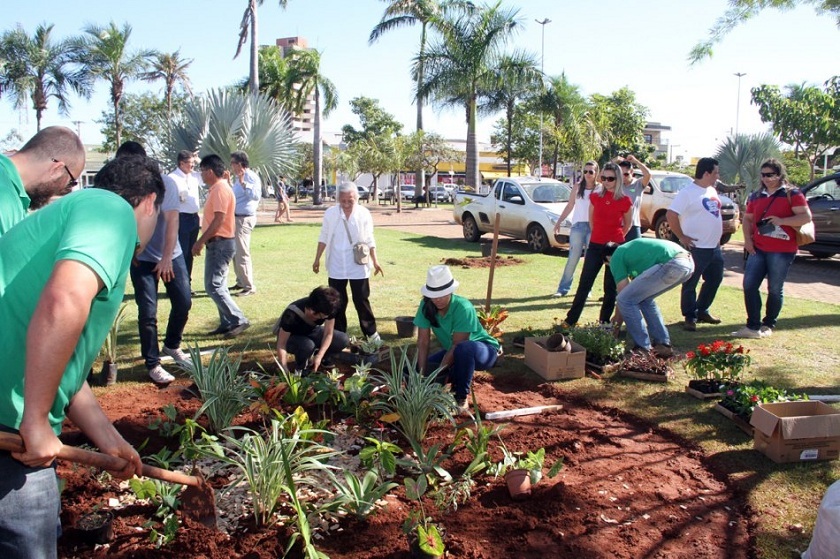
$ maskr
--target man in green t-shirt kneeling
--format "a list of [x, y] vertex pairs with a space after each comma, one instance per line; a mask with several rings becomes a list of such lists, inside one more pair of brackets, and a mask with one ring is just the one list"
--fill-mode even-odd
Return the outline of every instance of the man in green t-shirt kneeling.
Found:
[[52, 464], [63, 446], [58, 438], [65, 417], [74, 423], [101, 452], [126, 459], [126, 468], [112, 474], [126, 479], [140, 472], [142, 464], [136, 450], [118, 433], [97, 402], [85, 380], [123, 300], [129, 265], [136, 251], [142, 251], [154, 231], [165, 188], [157, 164], [143, 157], [132, 156], [113, 160], [96, 175], [96, 187], [75, 192], [24, 219], [0, 238], [0, 322], [3, 326], [0, 349], [3, 372], [0, 376], [0, 430], [20, 434], [26, 452], [0, 452], [0, 557], [9, 558], [55, 557], [60, 493]]
[[690, 253], [671, 241], [648, 238], [639, 238], [623, 244], [608, 243], [603, 250], [603, 256], [616, 282], [618, 294], [616, 315], [611, 322], [619, 323], [624, 319], [628, 334], [639, 349], [648, 351], [653, 350], [659, 357], [668, 357], [673, 354], [669, 333], [654, 298], [690, 279], [694, 269], [694, 264]]

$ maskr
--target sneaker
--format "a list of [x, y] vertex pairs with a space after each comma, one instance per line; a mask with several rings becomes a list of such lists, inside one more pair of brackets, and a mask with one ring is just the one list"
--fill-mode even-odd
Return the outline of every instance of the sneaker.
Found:
[[456, 410], [455, 415], [466, 415], [470, 414], [470, 407], [466, 399], [456, 399], [456, 405], [457, 409]]
[[691, 319], [686, 319], [683, 324], [683, 330], [687, 331], [692, 332], [696, 331], [697, 327], [696, 325], [696, 321]]
[[164, 345], [162, 348], [161, 353], [170, 357], [179, 365], [192, 365], [191, 359], [188, 353], [179, 348], [169, 348]]
[[564, 297], [568, 294], [565, 292], [558, 291], [551, 295], [551, 297], [555, 298], [559, 298]]
[[380, 335], [378, 332], [374, 332], [372, 335], [366, 337], [370, 341], [380, 341], [381, 339]]
[[208, 336], [212, 336], [226, 334], [232, 328], [225, 326], [220, 326], [215, 329], [207, 333]]
[[243, 287], [237, 284], [236, 284], [233, 286], [228, 288], [230, 292], [231, 291], [236, 291], [244, 289]]
[[158, 365], [148, 371], [149, 376], [155, 383], [160, 384], [169, 384], [176, 378], [168, 372], [162, 367], [162, 366]]
[[739, 330], [730, 334], [734, 337], [740, 338], [759, 339], [763, 337], [760, 330], [755, 330], [745, 326]]
[[244, 297], [253, 295], [257, 294], [255, 289], [245, 289], [237, 293], [233, 296], [240, 297]]
[[763, 325], [760, 328], [759, 332], [761, 333], [762, 337], [768, 337], [772, 336], [773, 332], [772, 328], [769, 327], [769, 326]]
[[672, 346], [667, 344], [655, 344], [652, 349], [653, 353], [660, 358], [668, 358], [673, 356], [674, 354]]
[[233, 338], [237, 336], [243, 332], [251, 326], [250, 322], [246, 320], [246, 321], [234, 327], [227, 331], [224, 335], [225, 338]]
[[721, 324], [721, 319], [712, 315], [707, 312], [704, 313], [699, 313], [697, 318], [697, 322], [705, 323], [710, 324]]

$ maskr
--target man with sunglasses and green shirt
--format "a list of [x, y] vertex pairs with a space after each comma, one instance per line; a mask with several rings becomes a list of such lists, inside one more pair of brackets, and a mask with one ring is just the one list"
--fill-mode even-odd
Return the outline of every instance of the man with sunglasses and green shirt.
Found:
[[24, 218], [29, 210], [35, 210], [47, 204], [53, 196], [59, 196], [69, 193], [78, 183], [78, 178], [84, 170], [85, 162], [85, 149], [78, 136], [68, 128], [55, 126], [43, 129], [34, 136], [18, 151], [8, 156], [0, 155], [0, 236], [4, 235], [9, 229]]

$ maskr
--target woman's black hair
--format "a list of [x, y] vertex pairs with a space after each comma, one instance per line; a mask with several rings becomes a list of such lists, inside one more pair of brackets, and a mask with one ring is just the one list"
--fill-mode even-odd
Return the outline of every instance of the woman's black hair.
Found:
[[423, 301], [423, 316], [429, 321], [432, 326], [437, 327], [439, 326], [438, 313], [438, 309], [434, 304], [431, 298], [424, 296]]

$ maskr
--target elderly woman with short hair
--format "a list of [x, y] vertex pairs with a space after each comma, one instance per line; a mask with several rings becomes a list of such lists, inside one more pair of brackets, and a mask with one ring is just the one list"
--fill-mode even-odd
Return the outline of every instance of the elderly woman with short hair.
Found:
[[[326, 252], [326, 264], [329, 286], [337, 290], [341, 297], [341, 305], [335, 317], [335, 329], [342, 332], [347, 332], [346, 308], [348, 304], [347, 285], [349, 283], [354, 305], [358, 315], [362, 334], [367, 337], [375, 339], [379, 338], [374, 314], [369, 301], [370, 291], [369, 281], [371, 270], [376, 274], [383, 274], [382, 268], [379, 264], [373, 232], [373, 223], [370, 211], [358, 204], [358, 190], [354, 182], [344, 182], [337, 190], [337, 204], [325, 210], [316, 255], [312, 268], [314, 273], [319, 274], [321, 257]], [[369, 261], [365, 264], [358, 264], [354, 255], [354, 245], [360, 243], [367, 245], [369, 252]]]

